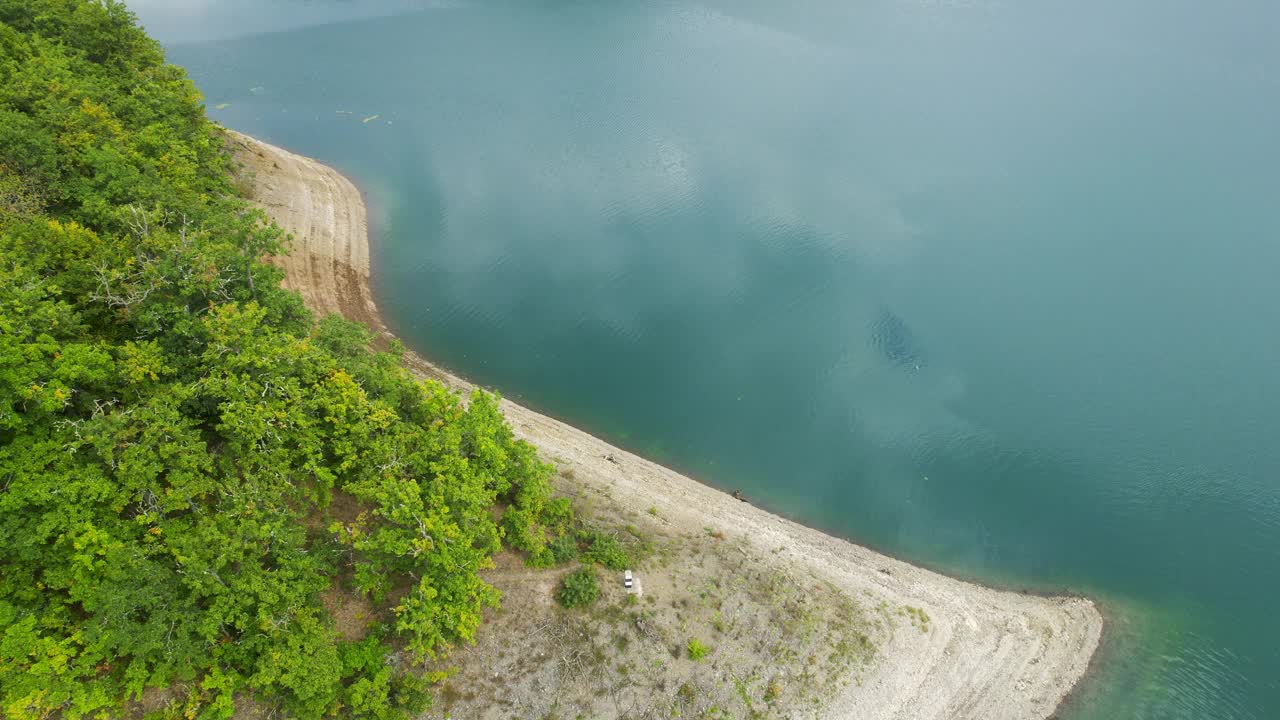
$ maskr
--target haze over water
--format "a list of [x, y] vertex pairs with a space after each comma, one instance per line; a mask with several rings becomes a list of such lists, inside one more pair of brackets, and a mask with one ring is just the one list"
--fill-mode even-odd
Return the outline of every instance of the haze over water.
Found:
[[1116, 621], [1096, 672], [1066, 712], [1070, 718], [1280, 718], [1280, 362], [1280, 42], [1280, 5], [1264, 0], [1210, 3], [1177, 0], [988, 2], [679, 0], [649, 2], [173, 3], [137, 0], [144, 21], [170, 40], [218, 39], [170, 44], [171, 60], [188, 67], [218, 121], [343, 168], [367, 191], [373, 215], [375, 292], [391, 326], [413, 347], [482, 383], [797, 519], [929, 567], [1004, 585], [1079, 591], [1101, 600]]

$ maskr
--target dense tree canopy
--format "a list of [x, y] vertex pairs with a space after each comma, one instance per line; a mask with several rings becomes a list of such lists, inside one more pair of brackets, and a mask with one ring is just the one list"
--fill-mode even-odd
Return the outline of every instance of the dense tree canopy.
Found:
[[[296, 295], [280, 289], [281, 271], [260, 259], [283, 249], [281, 233], [235, 194], [223, 134], [206, 119], [197, 90], [116, 0], [0, 0], [0, 703], [0, 717], [116, 717], [148, 687], [183, 688], [176, 712], [191, 718], [228, 718], [234, 695], [248, 693], [293, 717], [402, 717], [425, 702], [425, 681], [396, 659], [437, 656], [475, 633], [483, 607], [497, 603], [497, 592], [476, 574], [505, 543], [536, 558], [551, 558], [543, 523], [567, 527], [567, 504], [549, 499], [549, 467], [509, 431], [492, 397], [478, 393], [465, 403], [441, 386], [411, 378], [395, 353], [373, 353], [365, 329], [333, 317], [315, 323]], [[343, 642], [319, 597], [340, 580], [390, 609], [387, 622], [363, 640]]]

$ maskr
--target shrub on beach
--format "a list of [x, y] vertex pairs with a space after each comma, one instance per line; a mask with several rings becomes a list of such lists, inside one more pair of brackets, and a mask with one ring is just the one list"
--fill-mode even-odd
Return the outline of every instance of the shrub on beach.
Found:
[[612, 570], [619, 571], [626, 569], [630, 563], [629, 555], [619, 542], [616, 536], [597, 529], [587, 529], [579, 532], [579, 540], [587, 546], [582, 555], [584, 561], [593, 562]]
[[559, 535], [547, 544], [547, 549], [551, 556], [554, 564], [558, 565], [566, 563], [576, 558], [578, 554], [578, 547], [575, 538], [571, 535]]
[[690, 658], [696, 662], [701, 660], [710, 652], [710, 648], [704, 644], [699, 640], [695, 638], [691, 638], [687, 644], [687, 650]]
[[539, 551], [530, 555], [526, 563], [529, 567], [538, 568], [550, 568], [570, 562], [578, 556], [577, 542], [573, 535], [558, 535], [550, 541]]
[[575, 608], [592, 604], [598, 599], [600, 591], [596, 571], [589, 567], [584, 567], [568, 575], [563, 579], [556, 597], [559, 604], [566, 608]]

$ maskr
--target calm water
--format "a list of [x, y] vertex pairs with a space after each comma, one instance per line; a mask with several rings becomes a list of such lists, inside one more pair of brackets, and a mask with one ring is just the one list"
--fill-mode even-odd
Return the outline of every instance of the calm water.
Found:
[[[483, 383], [804, 521], [931, 567], [1014, 586], [1079, 590], [1104, 600], [1117, 621], [1097, 673], [1067, 712], [1072, 718], [1280, 718], [1280, 361], [1280, 5], [1269, 1], [1206, 3], [1188, 0], [920, 1], [599, 1], [587, 2], [437, 2], [396, 17], [378, 17], [407, 3], [203, 4], [178, 39], [208, 28], [215, 41], [171, 44], [171, 58], [191, 70], [219, 121], [342, 167], [368, 191], [377, 233], [373, 259], [380, 304], [406, 342]], [[255, 28], [283, 29], [316, 18], [341, 22], [248, 37]], [[157, 23], [172, 22], [152, 0], [138, 7]]]

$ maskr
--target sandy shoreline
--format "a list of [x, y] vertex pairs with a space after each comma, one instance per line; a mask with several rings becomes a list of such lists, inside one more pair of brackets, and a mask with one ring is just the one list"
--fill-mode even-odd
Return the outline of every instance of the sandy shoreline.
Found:
[[[546, 455], [572, 464], [577, 482], [607, 486], [618, 501], [656, 510], [694, 529], [711, 528], [812, 572], [853, 596], [924, 609], [930, 618], [930, 632], [894, 631], [882, 646], [875, 664], [858, 684], [849, 685], [825, 710], [824, 717], [883, 719], [1037, 719], [1050, 717], [1086, 671], [1102, 637], [1103, 619], [1093, 602], [1079, 597], [1045, 597], [995, 590], [925, 570], [783, 519], [612, 445], [574, 427], [504, 399], [501, 407], [518, 435], [537, 446]], [[366, 209], [358, 189], [341, 174], [315, 161], [231, 132], [239, 159], [254, 173], [254, 200], [295, 239], [291, 255], [277, 260], [286, 271], [285, 286], [298, 291], [316, 314], [338, 313], [387, 334], [369, 289], [369, 253]], [[409, 351], [405, 362], [417, 373], [465, 390], [472, 385]]]

